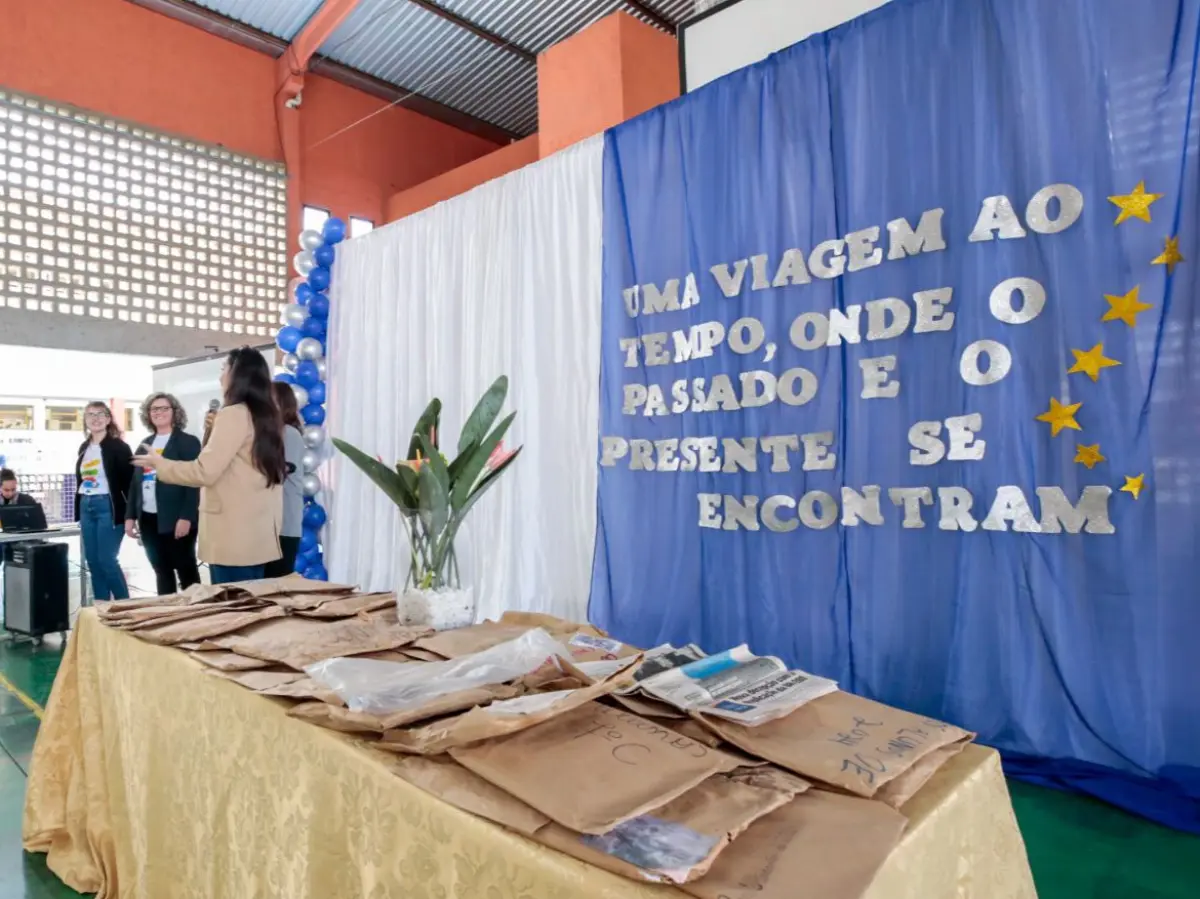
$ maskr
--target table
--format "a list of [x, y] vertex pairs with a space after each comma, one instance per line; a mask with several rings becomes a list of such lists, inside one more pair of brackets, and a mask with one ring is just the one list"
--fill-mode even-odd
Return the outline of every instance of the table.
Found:
[[[665, 899], [684, 896], [672, 888], [643, 885], [603, 872], [459, 810], [398, 779], [388, 768], [389, 758], [346, 736], [286, 717], [284, 705], [207, 674], [185, 653], [151, 645], [100, 624], [93, 609], [85, 609], [65, 653], [33, 754], [23, 826], [25, 848], [48, 853], [48, 866], [76, 891], [97, 892], [100, 899], [245, 899], [252, 896], [315, 899], [400, 896], [427, 899]], [[996, 753], [973, 746], [945, 767], [904, 809], [912, 823], [866, 895], [868, 899], [961, 897], [1035, 899], [1034, 887]]]

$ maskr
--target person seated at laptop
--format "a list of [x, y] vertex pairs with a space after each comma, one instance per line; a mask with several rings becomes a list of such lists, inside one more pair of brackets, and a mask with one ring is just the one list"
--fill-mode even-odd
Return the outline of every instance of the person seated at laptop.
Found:
[[40, 506], [39, 502], [32, 496], [20, 492], [16, 474], [9, 468], [0, 469], [0, 505]]

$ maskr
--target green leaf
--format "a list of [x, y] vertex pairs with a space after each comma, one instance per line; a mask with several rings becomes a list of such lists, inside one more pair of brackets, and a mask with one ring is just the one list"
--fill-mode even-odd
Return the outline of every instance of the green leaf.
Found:
[[491, 454], [501, 443], [505, 434], [515, 417], [515, 411], [501, 421], [499, 425], [469, 454], [468, 459], [456, 476], [451, 499], [452, 507], [457, 510], [462, 508], [468, 497], [471, 490], [483, 471]]
[[440, 452], [430, 442], [427, 438], [421, 437], [421, 444], [426, 457], [426, 461], [422, 468], [429, 467], [440, 482], [445, 493], [449, 498], [450, 490], [450, 478], [446, 464]]
[[402, 508], [412, 508], [415, 503], [415, 494], [407, 489], [400, 475], [385, 464], [367, 454], [350, 444], [338, 438], [333, 438], [334, 445], [349, 459], [398, 506]]
[[441, 400], [435, 397], [429, 404], [418, 420], [414, 428], [407, 455], [407, 459], [415, 459], [417, 451], [421, 447], [420, 438], [430, 439], [431, 431], [433, 435], [432, 443], [436, 449], [438, 438], [437, 433], [440, 429]]
[[405, 510], [411, 513], [416, 511], [419, 505], [418, 498], [418, 476], [415, 470], [402, 462], [398, 462], [395, 469], [405, 491], [405, 496], [409, 503]]
[[481, 498], [482, 494], [494, 484], [502, 472], [513, 463], [520, 454], [523, 447], [518, 447], [508, 459], [482, 479], [461, 508], [456, 509], [446, 540], [450, 543], [454, 540], [458, 530], [470, 509]]
[[449, 516], [449, 499], [444, 482], [437, 476], [432, 465], [426, 464], [421, 467], [418, 477], [420, 496], [420, 517], [427, 536], [432, 541], [437, 539], [445, 529]]
[[464, 424], [458, 440], [458, 454], [463, 454], [471, 445], [480, 443], [491, 427], [504, 403], [508, 388], [508, 376], [501, 375], [482, 396]]

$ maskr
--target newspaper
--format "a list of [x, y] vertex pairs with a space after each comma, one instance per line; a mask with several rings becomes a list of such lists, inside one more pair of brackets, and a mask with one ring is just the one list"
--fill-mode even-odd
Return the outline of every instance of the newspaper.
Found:
[[756, 656], [744, 645], [708, 657], [694, 644], [678, 649], [668, 645], [649, 651], [646, 660], [634, 675], [635, 689], [683, 710], [698, 712], [753, 726], [785, 716], [806, 703], [837, 690], [836, 682], [797, 670], [789, 670], [779, 658]]

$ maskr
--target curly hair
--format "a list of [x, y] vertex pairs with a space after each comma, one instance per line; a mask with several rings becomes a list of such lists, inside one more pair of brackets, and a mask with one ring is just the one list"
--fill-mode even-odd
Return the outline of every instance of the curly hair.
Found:
[[172, 409], [172, 426], [176, 429], [185, 429], [187, 425], [187, 413], [176, 398], [171, 394], [163, 392], [157, 392], [149, 395], [141, 404], [139, 416], [142, 423], [150, 432], [157, 430], [151, 420], [149, 410], [151, 405], [157, 400], [166, 398]]

